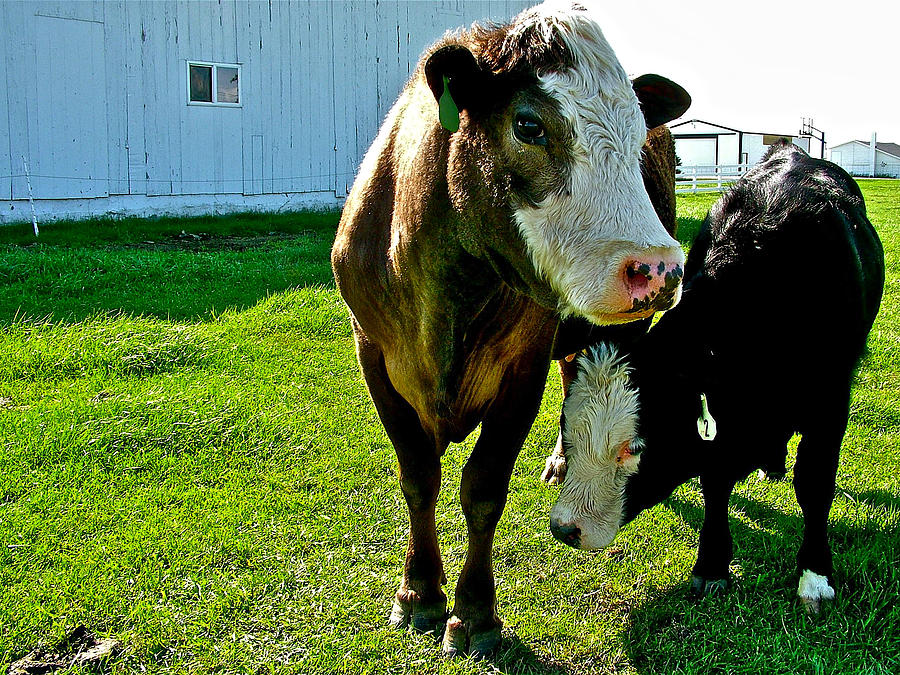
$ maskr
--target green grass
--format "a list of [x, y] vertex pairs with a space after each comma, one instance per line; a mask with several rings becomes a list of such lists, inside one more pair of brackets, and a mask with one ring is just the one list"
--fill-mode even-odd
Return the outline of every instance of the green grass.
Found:
[[[553, 541], [546, 518], [557, 493], [537, 480], [555, 437], [561, 393], [554, 377], [516, 468], [494, 550], [504, 641], [500, 651], [487, 662], [444, 661], [433, 638], [389, 630], [386, 619], [400, 573], [408, 523], [397, 482], [394, 456], [357, 371], [346, 310], [333, 287], [327, 260], [336, 214], [319, 214], [46, 226], [36, 244], [25, 227], [0, 233], [0, 670], [41, 644], [53, 644], [80, 623], [123, 644], [106, 668], [114, 673], [687, 673], [892, 673], [900, 671], [900, 306], [900, 183], [861, 180], [870, 213], [888, 252], [888, 280], [884, 302], [859, 374], [831, 520], [838, 596], [828, 615], [810, 620], [796, 604], [793, 562], [803, 524], [789, 482], [769, 484], [750, 479], [738, 486], [729, 511], [735, 538], [734, 588], [724, 596], [694, 602], [686, 590], [703, 512], [699, 487], [692, 482], [629, 526], [605, 553], [578, 553]], [[465, 529], [457, 495], [460, 473], [474, 438], [446, 453], [438, 523], [451, 594], [465, 553]], [[687, 246], [715, 195], [679, 196], [680, 237]]]

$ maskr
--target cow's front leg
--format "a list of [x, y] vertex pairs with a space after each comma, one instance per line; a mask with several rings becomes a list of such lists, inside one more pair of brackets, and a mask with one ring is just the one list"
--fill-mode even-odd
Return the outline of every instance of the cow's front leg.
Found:
[[380, 418], [394, 447], [399, 463], [400, 485], [409, 511], [410, 531], [402, 580], [390, 613], [390, 625], [399, 628], [409, 626], [424, 632], [441, 629], [446, 618], [447, 599], [440, 586], [446, 582], [436, 533], [435, 512], [441, 477], [440, 455], [445, 448], [437, 448], [433, 439], [423, 430], [416, 412], [395, 390], [388, 377], [381, 352], [357, 330], [357, 354], [366, 382]]
[[701, 481], [705, 509], [703, 526], [700, 533], [697, 560], [693, 570], [691, 589], [694, 594], [702, 596], [719, 593], [725, 590], [729, 583], [729, 568], [733, 553], [732, 542], [728, 521], [728, 501], [736, 481], [727, 478], [702, 476]]
[[498, 615], [492, 563], [492, 549], [495, 530], [505, 506], [510, 479], [516, 458], [537, 414], [548, 369], [535, 368], [530, 378], [508, 383], [483, 420], [481, 434], [462, 473], [461, 502], [468, 529], [468, 548], [465, 562], [457, 584], [454, 606], [447, 624], [443, 644], [444, 655], [451, 656], [466, 652], [475, 657], [486, 655], [499, 644], [502, 623]]
[[487, 654], [499, 644], [502, 623], [497, 612], [494, 576], [492, 570], [492, 549], [495, 530], [504, 509], [509, 482], [516, 453], [505, 461], [489, 462], [476, 457], [477, 449], [464, 467], [461, 488], [461, 501], [467, 524], [468, 544], [466, 559], [457, 584], [454, 606], [447, 624], [443, 644], [443, 652], [450, 657], [464, 652], [476, 657]]
[[555, 485], [562, 484], [565, 478], [567, 471], [567, 463], [563, 446], [562, 431], [564, 424], [564, 414], [562, 411], [560, 415], [559, 432], [555, 447], [552, 453], [546, 458], [544, 470], [540, 479], [550, 485]]
[[414, 629], [424, 632], [441, 629], [446, 618], [447, 599], [441, 588], [441, 584], [446, 583], [436, 534], [435, 509], [440, 483], [440, 462], [436, 455], [417, 456], [397, 449], [400, 468], [400, 484], [409, 511], [410, 531], [401, 585], [396, 594], [390, 617], [390, 625], [399, 628], [411, 625]]
[[[561, 484], [565, 478], [567, 470], [567, 466], [562, 437], [562, 431], [564, 424], [564, 413], [561, 413], [557, 440], [553, 452], [545, 459], [545, 467], [540, 479], [550, 485]], [[563, 393], [563, 397], [567, 396], [569, 387], [577, 374], [577, 354], [571, 354], [558, 361]]]
[[560, 430], [554, 450], [545, 460], [545, 466], [541, 476], [541, 480], [549, 485], [559, 485], [564, 481], [567, 471], [567, 464], [562, 441], [561, 423]]

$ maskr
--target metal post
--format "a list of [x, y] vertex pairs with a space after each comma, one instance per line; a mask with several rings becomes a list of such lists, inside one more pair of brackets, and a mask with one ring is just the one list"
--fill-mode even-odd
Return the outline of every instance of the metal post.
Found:
[[30, 179], [30, 174], [26, 158], [23, 154], [22, 158], [28, 191], [30, 204], [31, 206], [33, 230], [36, 237], [39, 236], [39, 232], [34, 205], [32, 185]]
[[873, 132], [871, 138], [870, 146], [871, 156], [871, 166], [872, 178], [876, 178], [877, 152], [877, 147], [876, 132]]

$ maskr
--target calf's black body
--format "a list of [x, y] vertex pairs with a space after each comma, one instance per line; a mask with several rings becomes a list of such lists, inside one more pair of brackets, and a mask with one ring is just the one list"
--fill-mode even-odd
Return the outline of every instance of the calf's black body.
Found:
[[[794, 433], [802, 434], [792, 478], [806, 527], [797, 560], [798, 567], [830, 579], [833, 566], [825, 529], [834, 494], [840, 447], [846, 429], [854, 371], [879, 308], [884, 284], [884, 260], [881, 242], [866, 216], [862, 194], [853, 179], [835, 164], [811, 158], [796, 146], [784, 144], [773, 147], [761, 163], [735, 184], [711, 210], [687, 258], [684, 295], [680, 305], [666, 314], [628, 355], [640, 396], [640, 434], [645, 444], [638, 472], [627, 481], [624, 522], [668, 496], [677, 485], [699, 475], [705, 502], [705, 516], [694, 573], [694, 590], [704, 593], [726, 586], [733, 547], [727, 520], [727, 504], [734, 485], [755, 468], [783, 472], [787, 443]], [[702, 392], [719, 431], [713, 441], [701, 440], [697, 428]]]

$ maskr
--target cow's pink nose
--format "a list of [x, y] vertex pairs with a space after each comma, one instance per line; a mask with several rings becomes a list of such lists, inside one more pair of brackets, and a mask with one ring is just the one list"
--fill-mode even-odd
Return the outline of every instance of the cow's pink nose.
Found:
[[629, 312], [663, 311], [673, 306], [677, 300], [683, 273], [681, 262], [668, 260], [647, 261], [643, 260], [631, 260], [625, 263], [623, 273], [625, 285], [631, 305]]

